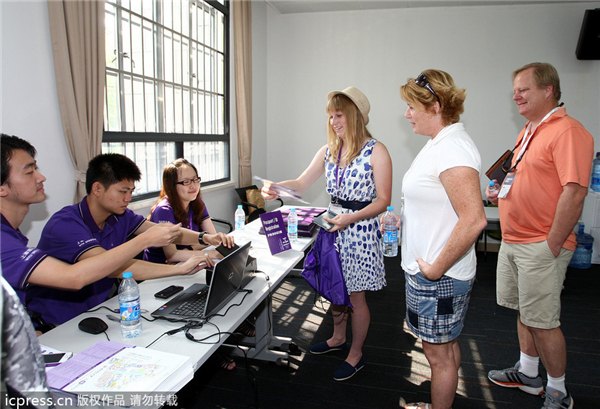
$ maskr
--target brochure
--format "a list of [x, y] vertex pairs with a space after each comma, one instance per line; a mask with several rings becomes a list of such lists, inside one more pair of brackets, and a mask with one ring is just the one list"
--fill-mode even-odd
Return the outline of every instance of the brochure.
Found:
[[303, 200], [300, 194], [294, 190], [283, 185], [275, 183], [257, 176], [255, 176], [252, 178], [263, 183], [270, 182], [271, 184], [270, 188], [274, 191], [282, 198], [289, 198], [294, 200], [306, 204], [310, 203], [304, 200]]
[[190, 357], [145, 348], [128, 345], [113, 341], [100, 341], [91, 347], [75, 355], [69, 360], [59, 365], [52, 370], [47, 372], [48, 385], [52, 388], [78, 394], [88, 395], [101, 392], [152, 392], [159, 391], [164, 392], [177, 391], [193, 378], [193, 367]]

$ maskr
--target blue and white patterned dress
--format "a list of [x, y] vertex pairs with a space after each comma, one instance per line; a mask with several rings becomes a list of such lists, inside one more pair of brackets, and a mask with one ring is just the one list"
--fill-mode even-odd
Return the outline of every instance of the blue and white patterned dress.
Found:
[[[380, 231], [378, 218], [374, 217], [351, 224], [344, 229], [339, 231], [338, 240], [342, 268], [347, 288], [349, 293], [367, 290], [374, 291], [382, 289], [386, 284], [383, 255], [382, 235]], [[330, 155], [328, 148], [325, 157], [325, 171], [328, 194], [335, 196], [344, 201], [368, 201], [375, 200], [377, 196], [371, 160], [373, 150], [377, 140], [369, 139], [362, 149], [359, 155], [345, 169], [339, 169], [336, 182], [336, 165], [327, 160]], [[351, 213], [355, 211], [348, 209], [342, 209], [342, 213]]]

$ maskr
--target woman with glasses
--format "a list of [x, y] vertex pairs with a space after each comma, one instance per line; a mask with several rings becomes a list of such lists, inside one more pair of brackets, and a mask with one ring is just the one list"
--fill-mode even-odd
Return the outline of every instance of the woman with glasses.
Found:
[[[281, 182], [286, 186], [302, 194], [325, 172], [327, 193], [332, 197], [329, 209], [337, 216], [325, 219], [335, 226], [329, 231], [338, 231], [337, 243], [343, 275], [352, 307], [332, 305], [334, 325], [333, 335], [326, 340], [313, 345], [309, 350], [314, 354], [323, 354], [347, 349], [346, 332], [348, 320], [352, 320], [352, 343], [346, 359], [333, 374], [334, 381], [343, 381], [350, 378], [365, 365], [362, 350], [370, 324], [370, 314], [366, 299], [366, 292], [381, 290], [386, 284], [383, 256], [382, 236], [379, 230], [378, 215], [385, 211], [391, 200], [392, 168], [391, 158], [385, 146], [372, 137], [366, 126], [369, 121], [370, 104], [366, 96], [354, 86], [342, 90], [329, 92], [326, 110], [328, 115], [327, 144], [321, 147], [306, 170], [297, 179]], [[263, 198], [274, 201], [278, 193], [272, 189], [269, 181], [262, 189]]]
[[[233, 245], [233, 238], [217, 232], [209, 216], [208, 210], [200, 195], [200, 184], [201, 180], [195, 166], [185, 159], [181, 158], [168, 164], [163, 171], [163, 186], [158, 200], [151, 210], [147, 220], [157, 223], [168, 222], [176, 224], [181, 223], [183, 227], [196, 231], [206, 232], [200, 236], [205, 245], [200, 244], [192, 246], [171, 245], [163, 247], [147, 248], [144, 253], [144, 260], [159, 263], [175, 263], [189, 259], [193, 255], [201, 255], [208, 267], [214, 266], [213, 258], [222, 258], [216, 250], [206, 251], [201, 250], [209, 245], [218, 245], [222, 243], [228, 246]], [[226, 370], [232, 370], [236, 367], [234, 359], [219, 350], [212, 355], [216, 364]], [[254, 326], [245, 320], [237, 330], [248, 336], [255, 336]]]
[[400, 89], [400, 96], [408, 105], [404, 116], [409, 120], [414, 132], [430, 138], [416, 157], [403, 178], [402, 191], [404, 202], [402, 217], [402, 266], [405, 272], [406, 290], [406, 324], [414, 334], [422, 340], [423, 350], [431, 368], [431, 394], [432, 404], [418, 403], [407, 405], [410, 409], [451, 409], [456, 391], [461, 357], [457, 339], [462, 329], [476, 270], [475, 242], [487, 223], [484, 212], [479, 180], [481, 161], [478, 150], [459, 119], [466, 96], [466, 90], [457, 88], [452, 77], [448, 73], [438, 70], [425, 70], [415, 79], [410, 78]]
[[183, 227], [196, 231], [206, 232], [200, 236], [205, 245], [200, 244], [192, 246], [171, 245], [166, 247], [145, 249], [144, 260], [159, 263], [175, 263], [187, 260], [193, 255], [201, 255], [209, 268], [214, 265], [213, 258], [219, 258], [219, 253], [213, 250], [208, 252], [200, 251], [208, 245], [218, 245], [222, 242], [229, 246], [233, 245], [233, 238], [217, 232], [211, 220], [207, 209], [200, 195], [200, 184], [201, 180], [195, 166], [185, 159], [180, 158], [168, 164], [163, 171], [163, 186], [158, 200], [151, 210], [147, 220], [157, 223], [167, 222], [176, 224], [181, 223]]

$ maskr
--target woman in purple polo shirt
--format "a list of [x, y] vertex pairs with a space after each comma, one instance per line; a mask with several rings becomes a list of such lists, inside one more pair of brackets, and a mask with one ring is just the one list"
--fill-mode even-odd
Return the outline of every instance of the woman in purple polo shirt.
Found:
[[[157, 223], [167, 222], [175, 224], [181, 223], [183, 227], [196, 231], [204, 231], [210, 234], [216, 234], [216, 230], [210, 218], [206, 207], [200, 195], [200, 184], [201, 180], [195, 166], [185, 159], [181, 158], [168, 164], [165, 168], [163, 174], [163, 186], [158, 200], [151, 210], [147, 220]], [[189, 259], [193, 254], [183, 250], [200, 250], [205, 247], [201, 245], [189, 246], [172, 245], [163, 248], [157, 247], [150, 248], [144, 251], [144, 260], [159, 263], [175, 263]], [[215, 250], [209, 252], [209, 256], [215, 258], [220, 257]]]
[[[206, 207], [200, 195], [200, 184], [201, 180], [195, 166], [185, 159], [181, 158], [168, 164], [163, 171], [163, 186], [158, 200], [151, 210], [148, 220], [157, 223], [167, 222], [175, 224], [180, 223], [185, 227], [195, 231], [204, 231], [210, 234], [216, 234], [216, 230], [210, 218]], [[144, 251], [144, 260], [159, 263], [174, 263], [187, 260], [194, 254], [193, 250], [200, 250], [206, 246], [198, 245], [190, 246], [168, 245], [170, 246], [149, 248]], [[218, 351], [212, 355], [222, 369], [231, 370], [235, 368], [235, 361], [230, 357]], [[245, 320], [237, 330], [248, 336], [255, 336], [254, 326]], [[207, 257], [221, 258], [220, 254], [214, 250], [210, 250]]]

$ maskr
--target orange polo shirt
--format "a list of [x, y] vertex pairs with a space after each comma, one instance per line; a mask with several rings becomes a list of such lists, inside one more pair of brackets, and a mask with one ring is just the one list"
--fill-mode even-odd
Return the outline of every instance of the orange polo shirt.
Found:
[[[535, 130], [526, 152], [517, 167], [516, 177], [506, 198], [499, 200], [499, 210], [503, 241], [510, 243], [534, 243], [546, 240], [554, 218], [558, 200], [563, 190], [563, 186], [569, 183], [576, 183], [582, 186], [588, 186], [594, 153], [594, 141], [592, 135], [576, 120], [567, 115], [565, 108], [561, 108], [554, 113]], [[576, 250], [576, 235], [572, 232], [562, 247], [571, 250]], [[516, 160], [527, 125], [521, 132], [517, 141], [513, 164]]]

